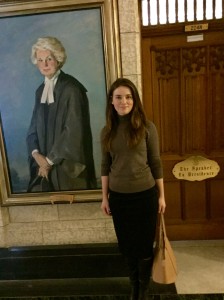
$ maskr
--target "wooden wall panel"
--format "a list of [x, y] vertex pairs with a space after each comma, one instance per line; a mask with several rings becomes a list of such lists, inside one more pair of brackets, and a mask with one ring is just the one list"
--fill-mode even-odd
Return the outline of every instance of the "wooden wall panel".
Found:
[[160, 119], [160, 126], [162, 134], [160, 138], [161, 149], [162, 153], [170, 154], [175, 153], [179, 150], [180, 135], [181, 133], [179, 123], [179, 112], [180, 114], [179, 105], [179, 98], [178, 94], [179, 88], [179, 82], [176, 78], [168, 79], [158, 79], [158, 83], [159, 95], [158, 104], [161, 118]]
[[184, 76], [183, 87], [184, 92], [183, 103], [184, 119], [183, 130], [185, 133], [185, 139], [183, 140], [185, 153], [193, 153], [196, 151], [205, 151], [206, 145], [206, 130], [205, 132], [207, 118], [206, 113], [206, 98], [208, 88], [205, 76], [200, 75], [196, 76]]
[[185, 182], [185, 206], [184, 208], [185, 220], [191, 221], [202, 220], [206, 220], [207, 216], [206, 211], [206, 190], [205, 181], [200, 181], [202, 182]]
[[172, 207], [172, 209], [167, 209], [167, 217], [169, 220], [173, 220], [170, 222], [175, 223], [180, 222], [181, 219], [182, 221], [182, 208], [181, 195], [180, 182], [172, 181], [174, 182], [167, 182], [165, 188], [166, 199], [167, 205], [168, 207]]
[[224, 186], [223, 189], [220, 189], [220, 185], [224, 185], [223, 180], [214, 180], [210, 182], [211, 187], [210, 188], [211, 193], [210, 202], [210, 215], [211, 219], [218, 220], [219, 220], [223, 219], [224, 215]]
[[[160, 135], [161, 153], [167, 153], [171, 154], [177, 152], [179, 148], [180, 134], [181, 133], [179, 120], [180, 106], [180, 95], [179, 60], [179, 51], [174, 49], [175, 50], [166, 50], [156, 51], [152, 50], [152, 67], [155, 71], [156, 75], [153, 81], [153, 92], [152, 96], [153, 102], [153, 111], [159, 113], [155, 114], [154, 112], [155, 122], [158, 124]], [[159, 119], [156, 119], [158, 115]]]
[[209, 113], [210, 115], [209, 119], [211, 119], [210, 122], [210, 135], [213, 137], [212, 142], [210, 145], [210, 151], [224, 151], [224, 114], [223, 116], [224, 108], [224, 72], [220, 74], [219, 73], [215, 73], [211, 74], [211, 98], [212, 100], [210, 104], [210, 111]]

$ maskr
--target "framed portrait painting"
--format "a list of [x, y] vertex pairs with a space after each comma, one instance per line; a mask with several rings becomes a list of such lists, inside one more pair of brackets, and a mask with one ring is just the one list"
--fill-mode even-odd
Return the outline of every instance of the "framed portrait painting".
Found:
[[[101, 200], [100, 164], [101, 158], [100, 133], [105, 121], [106, 94], [109, 86], [120, 74], [120, 67], [117, 1], [64, 0], [62, 1], [8, 1], [0, 2], [0, 37], [1, 45], [0, 52], [1, 58], [0, 75], [0, 199], [3, 206], [13, 205], [40, 204], [58, 201], [81, 202]], [[57, 69], [54, 85], [53, 100], [49, 104], [50, 95], [46, 96], [45, 103], [38, 98], [38, 92], [44, 94], [48, 76], [46, 72], [55, 68]], [[40, 150], [42, 143], [46, 153], [43, 154], [50, 166], [49, 176], [52, 178], [44, 183], [37, 160], [32, 158], [37, 154], [41, 157]], [[58, 42], [65, 53], [63, 63], [58, 68], [59, 60], [56, 53], [50, 48], [38, 48], [40, 41], [49, 43], [53, 48]], [[38, 107], [42, 108], [43, 114], [40, 119]], [[70, 87], [63, 85], [65, 81], [70, 83]], [[31, 148], [31, 143], [36, 145]]]

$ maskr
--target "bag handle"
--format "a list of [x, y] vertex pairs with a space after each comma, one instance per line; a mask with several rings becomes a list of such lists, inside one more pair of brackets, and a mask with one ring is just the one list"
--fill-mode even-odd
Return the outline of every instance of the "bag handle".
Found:
[[160, 213], [160, 219], [161, 225], [160, 225], [164, 235], [164, 238], [167, 237], [166, 232], [165, 222], [164, 218], [164, 214], [162, 213]]
[[158, 226], [157, 228], [157, 232], [156, 236], [157, 236], [156, 240], [157, 242], [157, 246], [161, 247], [159, 248], [163, 247], [165, 240], [166, 236], [167, 238], [165, 224], [164, 215], [163, 213], [159, 213], [159, 216], [157, 226]]
[[162, 249], [163, 251], [162, 250], [163, 255], [163, 259], [165, 259], [165, 245], [166, 233], [164, 217], [163, 213], [160, 213], [159, 224], [159, 233], [158, 248]]

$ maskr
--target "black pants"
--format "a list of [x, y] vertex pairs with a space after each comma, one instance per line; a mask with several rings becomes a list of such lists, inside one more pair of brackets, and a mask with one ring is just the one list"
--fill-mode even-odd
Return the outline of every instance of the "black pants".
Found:
[[153, 256], [153, 245], [155, 237], [157, 219], [158, 209], [158, 193], [156, 187], [150, 189], [142, 192], [134, 193], [119, 193], [111, 191], [110, 190], [109, 203], [119, 247], [120, 251], [124, 256], [128, 257], [145, 258]]

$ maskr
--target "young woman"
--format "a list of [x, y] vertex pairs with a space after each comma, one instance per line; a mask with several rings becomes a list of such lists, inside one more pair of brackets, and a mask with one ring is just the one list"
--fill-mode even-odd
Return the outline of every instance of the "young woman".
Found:
[[102, 153], [101, 177], [102, 181], [102, 203], [101, 207], [104, 213], [112, 216], [119, 247], [122, 254], [126, 257], [129, 268], [130, 283], [132, 287], [131, 300], [146, 300], [151, 272], [153, 257], [153, 246], [155, 235], [157, 218], [157, 214], [165, 211], [165, 203], [162, 166], [160, 156], [158, 137], [156, 127], [152, 122], [147, 120], [136, 86], [129, 80], [125, 78], [119, 78], [112, 85], [109, 91], [108, 95], [106, 111], [106, 124], [101, 133]]

